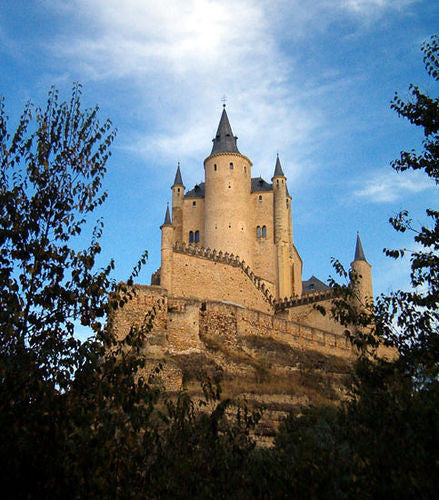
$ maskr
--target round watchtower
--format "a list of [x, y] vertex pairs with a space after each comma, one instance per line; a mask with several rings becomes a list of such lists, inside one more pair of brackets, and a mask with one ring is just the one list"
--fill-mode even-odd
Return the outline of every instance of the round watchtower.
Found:
[[351, 268], [353, 272], [353, 276], [351, 276], [351, 286], [354, 292], [353, 302], [355, 307], [356, 307], [360, 310], [364, 310], [370, 312], [371, 308], [373, 305], [373, 291], [371, 266], [367, 261], [364, 253], [359, 234], [357, 232], [357, 239], [354, 259], [351, 264]]
[[237, 138], [233, 134], [225, 109], [223, 110], [217, 133], [213, 141], [212, 153], [204, 160], [205, 174], [205, 246], [213, 249], [220, 250], [238, 255], [250, 265], [252, 264], [252, 252], [251, 239], [253, 231], [250, 225], [251, 162], [248, 158], [240, 153], [236, 145]]

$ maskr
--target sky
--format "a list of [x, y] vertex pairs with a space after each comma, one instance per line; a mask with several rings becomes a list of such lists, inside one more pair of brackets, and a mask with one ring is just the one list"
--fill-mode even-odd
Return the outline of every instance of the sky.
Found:
[[116, 261], [115, 279], [125, 280], [146, 248], [150, 256], [137, 281], [149, 285], [151, 273], [160, 266], [160, 232], [178, 161], [187, 190], [204, 180], [203, 160], [209, 155], [225, 97], [228, 115], [241, 152], [253, 161], [252, 177], [261, 176], [270, 182], [278, 152], [293, 200], [293, 221], [295, 244], [304, 262], [303, 280], [315, 275], [324, 281], [334, 273], [330, 261], [334, 256], [348, 267], [353, 257], [356, 235], [359, 230], [367, 260], [371, 263], [375, 293], [385, 293], [408, 284], [408, 263], [395, 262], [384, 256], [383, 248], [413, 247], [410, 236], [398, 234], [388, 225], [388, 219], [403, 209], [409, 209], [416, 224], [424, 221], [425, 207], [438, 207], [434, 184], [422, 175], [398, 174], [389, 166], [402, 149], [421, 149], [422, 133], [389, 108], [395, 92], [407, 99], [409, 83], [414, 82], [425, 92], [438, 95], [437, 84], [425, 74], [420, 47], [425, 38], [439, 31], [439, 3], [435, 0], [97, 0], [0, 0], [0, 89], [12, 126], [28, 100], [43, 106], [50, 86], [56, 86], [64, 99], [69, 99], [73, 81], [82, 83], [84, 107], [99, 105], [101, 119], [110, 118], [118, 130], [104, 185], [110, 196], [96, 216], [104, 219], [102, 266], [112, 257]]

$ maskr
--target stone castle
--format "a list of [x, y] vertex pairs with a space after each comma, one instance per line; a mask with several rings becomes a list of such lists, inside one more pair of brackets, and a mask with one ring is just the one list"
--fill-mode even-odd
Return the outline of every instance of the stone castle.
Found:
[[[148, 311], [154, 306], [155, 312], [148, 348], [153, 359], [173, 359], [173, 369], [168, 365], [168, 387], [176, 389], [184, 386], [188, 356], [198, 356], [196, 364], [209, 364], [212, 360], [236, 378], [253, 371], [257, 381], [261, 366], [267, 366], [267, 360], [275, 349], [283, 355], [269, 362], [275, 379], [291, 377], [302, 367], [305, 359], [319, 359], [319, 366], [335, 359], [347, 361], [355, 357], [355, 352], [346, 337], [344, 328], [328, 315], [323, 316], [313, 305], [330, 305], [333, 291], [313, 275], [309, 280], [302, 281], [302, 261], [293, 239], [291, 198], [279, 156], [276, 160], [271, 184], [260, 177], [252, 178], [252, 161], [238, 150], [237, 143], [224, 107], [210, 155], [204, 161], [205, 181], [186, 192], [179, 164], [172, 187], [172, 214], [168, 206], [161, 230], [161, 267], [153, 274], [150, 286], [136, 285], [137, 295], [126, 305], [116, 321], [116, 328], [121, 334], [134, 324], [140, 324]], [[373, 297], [371, 267], [366, 260], [358, 235], [352, 269], [361, 277], [355, 285], [358, 301], [364, 303]], [[291, 361], [279, 361], [288, 350]], [[270, 387], [270, 394], [277, 389]]]

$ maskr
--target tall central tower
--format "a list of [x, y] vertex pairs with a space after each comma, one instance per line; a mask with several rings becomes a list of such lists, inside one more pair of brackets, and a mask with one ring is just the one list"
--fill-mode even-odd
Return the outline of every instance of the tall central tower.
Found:
[[237, 147], [237, 138], [233, 134], [225, 108], [224, 107], [213, 145], [211, 153], [204, 161], [205, 175], [205, 246], [214, 249], [220, 250], [238, 255], [252, 266], [252, 237], [251, 216], [249, 212], [251, 189], [251, 161], [245, 156], [240, 153]]

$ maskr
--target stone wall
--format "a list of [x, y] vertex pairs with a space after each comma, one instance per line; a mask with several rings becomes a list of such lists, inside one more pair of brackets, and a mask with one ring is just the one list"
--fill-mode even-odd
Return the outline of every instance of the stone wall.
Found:
[[199, 245], [204, 246], [205, 242], [205, 222], [204, 220], [205, 202], [204, 198], [200, 197], [198, 198], [193, 197], [189, 198], [185, 198], [183, 208], [183, 219], [182, 242], [189, 243], [189, 232], [193, 231], [195, 236], [195, 231], [199, 231]]
[[247, 309], [234, 305], [208, 301], [205, 305], [205, 311], [200, 312], [200, 333], [209, 335], [225, 337], [227, 342], [231, 344], [236, 344], [239, 336], [255, 336], [270, 337], [288, 344], [292, 347], [303, 350], [310, 349], [326, 354], [347, 358], [351, 358], [355, 355], [348, 340], [342, 333], [335, 333], [315, 327], [300, 324], [290, 320], [253, 310]]
[[192, 255], [181, 248], [180, 251], [173, 252], [172, 296], [180, 297], [197, 298], [201, 300], [220, 301], [226, 301], [236, 303], [248, 308], [254, 309], [269, 313], [273, 311], [271, 295], [265, 289], [265, 285], [256, 283], [257, 279], [249, 269], [246, 271], [242, 261], [235, 260], [230, 257], [231, 263], [225, 263], [226, 257], [219, 256], [207, 258], [203, 258], [203, 250], [193, 248], [194, 252], [200, 251], [199, 255]]
[[[163, 297], [164, 290], [159, 287], [149, 286], [135, 286], [136, 293], [131, 301], [115, 314], [115, 329], [118, 335], [127, 334], [131, 325], [140, 325], [153, 306], [156, 310], [152, 322], [152, 331], [147, 335], [149, 347], [152, 351], [159, 350], [163, 352], [178, 352], [204, 349], [201, 340], [203, 335], [220, 337], [232, 346], [238, 342], [239, 337], [252, 336], [270, 337], [301, 350], [307, 349], [344, 358], [351, 358], [356, 355], [342, 331], [337, 332], [291, 320], [287, 312], [277, 315], [248, 308], [235, 304], [212, 300], [206, 301], [184, 297]], [[308, 305], [309, 311], [312, 315], [319, 312], [312, 309], [312, 305]]]
[[118, 338], [122, 338], [128, 334], [131, 327], [140, 327], [143, 325], [147, 326], [150, 321], [151, 325], [147, 328], [155, 332], [167, 332], [168, 301], [163, 288], [156, 286], [135, 285], [131, 292], [131, 298], [123, 307], [119, 308], [114, 312], [112, 320], [113, 322], [113, 330]]

